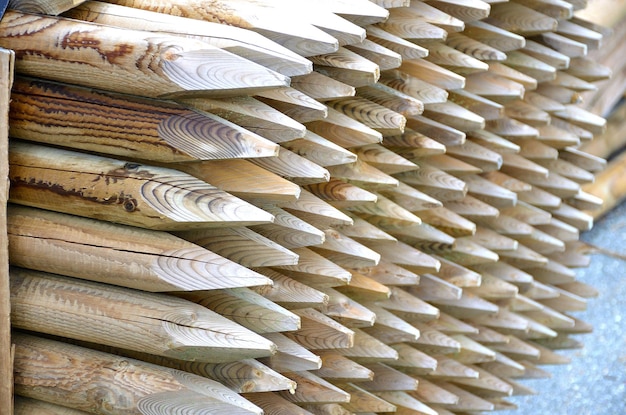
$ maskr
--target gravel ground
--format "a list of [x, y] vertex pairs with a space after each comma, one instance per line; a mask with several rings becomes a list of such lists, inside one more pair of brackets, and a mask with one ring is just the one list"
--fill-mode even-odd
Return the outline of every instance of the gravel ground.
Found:
[[[536, 415], [622, 415], [626, 414], [626, 260], [605, 254], [596, 253], [592, 255], [590, 267], [578, 270], [578, 279], [596, 288], [600, 293], [599, 297], [590, 300], [586, 311], [574, 314], [578, 318], [593, 325], [594, 329], [593, 333], [575, 337], [584, 343], [584, 349], [565, 351], [561, 354], [571, 357], [572, 363], [561, 366], [541, 366], [552, 373], [552, 379], [526, 380], [522, 383], [538, 391], [537, 395], [509, 398], [519, 406], [519, 410], [495, 412], [499, 414]], [[592, 230], [581, 235], [581, 239], [598, 247], [626, 255], [626, 204], [622, 204], [596, 223]]]

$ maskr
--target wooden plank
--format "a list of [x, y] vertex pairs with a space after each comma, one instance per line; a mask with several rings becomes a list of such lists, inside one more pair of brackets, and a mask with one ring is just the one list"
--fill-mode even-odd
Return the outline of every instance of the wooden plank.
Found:
[[[10, 311], [8, 242], [6, 237], [1, 237], [0, 242], [0, 367], [0, 415], [11, 415], [13, 411], [13, 369], [11, 335]], [[7, 235], [6, 211], [9, 192], [7, 177], [8, 177], [8, 117], [11, 87], [13, 79], [13, 64], [14, 52], [0, 48], [0, 160], [0, 211], [0, 235]]]

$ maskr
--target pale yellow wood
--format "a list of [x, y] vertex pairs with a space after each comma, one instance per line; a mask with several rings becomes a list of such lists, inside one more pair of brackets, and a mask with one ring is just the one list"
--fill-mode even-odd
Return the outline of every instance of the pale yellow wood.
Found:
[[232, 25], [246, 29], [252, 30], [289, 49], [302, 56], [309, 56], [332, 52], [338, 48], [338, 41], [333, 37], [315, 27], [304, 17], [293, 17], [288, 21], [281, 19], [275, 8], [265, 8], [258, 4], [254, 5], [247, 2], [214, 1], [209, 4], [201, 1], [153, 2], [138, 0], [117, 0], [113, 3], [127, 6], [201, 20]]
[[[8, 239], [10, 243], [11, 263], [17, 266], [147, 291], [185, 291], [272, 285], [268, 279], [219, 255], [165, 232], [154, 231], [38, 209], [10, 205], [8, 209]], [[125, 257], [123, 262], [118, 259], [121, 254]]]
[[[87, 411], [140, 411], [149, 408], [159, 411], [163, 410], [175, 412], [188, 410], [190, 402], [198, 413], [209, 413], [208, 408], [223, 410], [235, 414], [262, 414], [262, 410], [218, 382], [185, 372], [64, 343], [23, 334], [15, 334], [16, 346], [16, 371], [20, 374], [16, 378], [16, 392], [21, 395]], [[101, 395], [92, 395], [93, 387], [99, 387], [113, 394], [117, 398], [104, 400]], [[48, 356], [44, 364], [40, 356]]]
[[79, 5], [86, 0], [46, 0], [42, 1], [22, 0], [12, 0], [8, 3], [10, 8], [21, 11], [31, 13], [36, 13], [53, 15], [57, 15], [67, 10]]
[[[11, 144], [10, 161], [10, 178], [12, 182], [11, 201], [34, 206], [141, 227], [172, 230], [192, 227], [234, 224], [245, 225], [271, 222], [274, 218], [270, 214], [228, 194], [205, 182], [176, 170], [156, 167], [15, 141]], [[220, 202], [208, 203], [214, 199]]]
[[[231, 361], [246, 358], [268, 356], [275, 350], [275, 345], [254, 333], [219, 315], [191, 302], [161, 294], [149, 293], [35, 271], [13, 268], [11, 272], [12, 320], [14, 327], [134, 350], [185, 360], [215, 362]], [[51, 320], [45, 317], [53, 314], [55, 318]]]
[[[56, 18], [9, 12], [3, 18], [0, 32], [4, 38], [2, 46], [16, 50], [38, 50], [38, 53], [19, 54], [20, 58], [16, 60], [16, 70], [27, 75], [46, 77], [54, 80], [137, 95], [158, 96], [171, 96], [201, 93], [212, 95], [231, 95], [284, 86], [288, 84], [288, 78], [259, 65], [223, 50], [197, 40], [168, 35], [154, 37], [145, 32], [104, 26]], [[221, 64], [212, 70], [201, 67], [210, 61]], [[69, 45], [80, 44], [88, 38], [88, 48], [76, 48]], [[84, 77], [84, 65], [90, 65], [91, 76]], [[232, 65], [242, 69], [235, 75], [228, 68]], [[177, 59], [171, 59], [175, 44]], [[23, 30], [37, 26], [38, 30]], [[56, 70], [50, 70], [51, 64]]]
[[89, 1], [72, 8], [63, 16], [86, 21], [131, 29], [179, 35], [201, 40], [210, 44], [238, 55], [287, 76], [296, 76], [312, 72], [312, 65], [310, 61], [276, 43], [270, 41], [261, 35], [241, 28], [177, 16], [95, 1]]
[[[13, 411], [13, 364], [12, 359], [10, 311], [9, 278], [9, 265], [8, 238], [4, 237], [0, 239], [0, 347], [2, 353], [0, 359], [0, 415], [12, 415]], [[7, 201], [9, 196], [8, 169], [9, 114], [10, 92], [13, 81], [13, 69], [14, 55], [12, 51], [0, 48], [0, 157], [2, 161], [0, 168], [0, 234], [7, 235]]]

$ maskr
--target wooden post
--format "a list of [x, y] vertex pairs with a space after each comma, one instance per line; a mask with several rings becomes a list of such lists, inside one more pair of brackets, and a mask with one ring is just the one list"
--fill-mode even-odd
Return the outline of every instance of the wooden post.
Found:
[[9, 415], [13, 413], [13, 377], [10, 326], [9, 276], [8, 271], [8, 250], [6, 234], [6, 208], [8, 196], [8, 111], [13, 72], [14, 53], [10, 50], [0, 49], [0, 160], [0, 208], [2, 212], [0, 216], [0, 235], [6, 235], [0, 239], [0, 415]]

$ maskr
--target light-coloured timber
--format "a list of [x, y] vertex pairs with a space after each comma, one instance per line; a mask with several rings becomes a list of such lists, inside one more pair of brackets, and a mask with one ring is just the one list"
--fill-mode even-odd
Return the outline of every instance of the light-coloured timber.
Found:
[[278, 271], [298, 281], [312, 286], [316, 288], [332, 287], [349, 284], [351, 274], [333, 262], [307, 248], [294, 248], [293, 251], [299, 255], [299, 259], [298, 264], [273, 267]]
[[474, 234], [476, 230], [476, 224], [451, 210], [444, 207], [437, 207], [417, 212], [422, 220], [426, 223], [454, 237], [470, 236]]
[[437, 362], [437, 368], [432, 372], [428, 374], [428, 378], [438, 383], [445, 380], [462, 379], [475, 379], [479, 376], [478, 372], [448, 356], [442, 355], [433, 356]]
[[316, 415], [350, 415], [353, 413], [346, 409], [340, 404], [330, 403], [332, 404], [305, 404], [301, 407], [307, 410]]
[[178, 98], [177, 102], [194, 111], [211, 113], [228, 120], [275, 143], [279, 143], [303, 137], [305, 133], [305, 127], [301, 124], [268, 105], [252, 97], [246, 96], [211, 98]]
[[282, 208], [312, 225], [322, 229], [331, 226], [335, 226], [352, 225], [352, 219], [345, 214], [311, 193], [303, 189], [298, 200], [291, 202], [281, 204]]
[[279, 203], [296, 200], [301, 192], [300, 186], [274, 173], [243, 159], [233, 159], [231, 160], [209, 160], [201, 162], [191, 163], [163, 164], [164, 167], [171, 167], [195, 177], [201, 181], [210, 183], [222, 190], [252, 203]]
[[[243, 358], [270, 356], [275, 350], [274, 344], [233, 322], [192, 302], [160, 294], [144, 292], [29, 270], [14, 268], [11, 272], [12, 322], [14, 327], [155, 354], [184, 360], [214, 362], [234, 361]], [[55, 316], [53, 320], [48, 319], [51, 314]]]
[[464, 90], [456, 90], [454, 91], [449, 91], [449, 101], [459, 105], [478, 115], [484, 119], [488, 119], [493, 120], [502, 117], [504, 114], [504, 107], [500, 104]]
[[289, 87], [287, 88], [273, 89], [257, 93], [255, 98], [265, 103], [289, 117], [299, 122], [304, 123], [324, 118], [327, 116], [327, 110], [324, 105], [296, 89]]
[[602, 33], [597, 32], [568, 20], [559, 21], [556, 33], [587, 45], [589, 49], [598, 49], [602, 44], [603, 37]]
[[564, 70], [568, 69], [571, 63], [571, 59], [567, 56], [560, 53], [549, 47], [537, 42], [527, 39], [526, 44], [521, 50], [526, 54], [542, 61], [558, 70]]
[[431, 5], [465, 22], [469, 22], [486, 18], [490, 13], [491, 7], [489, 3], [481, 0], [435, 0], [430, 2]]
[[301, 345], [309, 349], [344, 349], [353, 347], [355, 344], [355, 332], [322, 313], [313, 309], [310, 308], [306, 309], [294, 310], [294, 313], [300, 317], [301, 321], [301, 329], [291, 332], [284, 332], [285, 336], [297, 342]]
[[351, 86], [317, 72], [311, 72], [310, 74], [292, 77], [291, 80], [291, 87], [299, 90], [310, 97], [319, 101], [344, 97], [353, 96], [355, 95], [355, 88]]
[[382, 227], [383, 224], [387, 223], [409, 225], [421, 223], [421, 219], [405, 209], [382, 196], [379, 196], [376, 204], [372, 204], [353, 207], [348, 210], [359, 217], [378, 227]]
[[439, 66], [452, 71], [460, 75], [465, 75], [488, 70], [489, 66], [488, 64], [441, 42], [429, 42], [428, 47], [429, 51], [429, 55], [424, 59]]
[[250, 393], [242, 395], [242, 396], [262, 409], [264, 414], [269, 415], [284, 415], [296, 413], [300, 415], [313, 415], [312, 413], [301, 408], [295, 404], [288, 401], [275, 393]]
[[411, 342], [416, 340], [420, 336], [420, 332], [416, 327], [387, 310], [375, 304], [369, 303], [366, 306], [371, 310], [376, 313], [376, 320], [374, 325], [370, 328], [363, 328], [361, 330], [386, 344], [392, 344], [400, 342]]
[[542, 110], [523, 100], [517, 100], [506, 104], [505, 111], [507, 116], [529, 125], [539, 127], [548, 125], [550, 121], [550, 114]]
[[415, 375], [424, 375], [433, 372], [437, 366], [437, 360], [433, 357], [421, 351], [406, 343], [398, 343], [391, 346], [397, 353], [398, 359], [395, 361], [387, 363], [388, 365], [412, 376]]
[[218, 382], [237, 393], [254, 393], [295, 389], [296, 385], [293, 381], [264, 365], [255, 359], [243, 359], [239, 361], [220, 363], [212, 363], [193, 361], [187, 361], [155, 355], [139, 351], [134, 351], [87, 342], [72, 341], [72, 344], [141, 361], [198, 375]]
[[386, 107], [404, 116], [411, 115], [417, 115], [423, 112], [424, 106], [422, 102], [410, 96], [385, 85], [378, 83], [377, 84], [360, 88], [357, 89], [357, 94], [371, 101]]
[[438, 299], [432, 302], [443, 312], [445, 312], [456, 318], [462, 318], [466, 321], [470, 318], [485, 316], [489, 316], [497, 313], [500, 309], [496, 304], [487, 301], [479, 297], [467, 292], [463, 292], [461, 299], [453, 300], [442, 300]]
[[571, 19], [573, 17], [574, 7], [571, 2], [560, 0], [538, 0], [520, 1], [514, 0], [517, 2], [525, 5], [539, 12], [559, 20]]
[[333, 318], [342, 324], [349, 328], [356, 328], [369, 327], [373, 326], [376, 319], [375, 313], [346, 295], [331, 288], [322, 288], [321, 290], [329, 296], [328, 305], [324, 305], [319, 308], [325, 315]]
[[[4, 237], [0, 242], [0, 300], [0, 349], [5, 351], [0, 358], [0, 408], [0, 415], [13, 415], [13, 366], [11, 348], [11, 325], [10, 318], [11, 310], [9, 288], [9, 271], [8, 238]], [[10, 92], [14, 76], [13, 71], [14, 55], [12, 51], [0, 48], [0, 97], [0, 156], [4, 162], [0, 164], [0, 174], [4, 177], [8, 177], [8, 171], [9, 113]], [[5, 179], [0, 186], [0, 203], [1, 207], [0, 222], [0, 233], [7, 235], [7, 202], [9, 195], [9, 183]]]
[[350, 393], [351, 398], [349, 403], [344, 405], [345, 408], [356, 413], [361, 413], [370, 410], [379, 412], [395, 412], [397, 408], [394, 404], [378, 396], [378, 394], [374, 394], [362, 388], [359, 383], [352, 383], [350, 384], [342, 384], [341, 387], [345, 390]]
[[439, 310], [431, 305], [411, 294], [399, 287], [390, 287], [391, 294], [389, 299], [377, 302], [377, 305], [387, 310], [408, 321], [429, 321], [438, 318], [439, 314]]
[[268, 268], [258, 269], [260, 273], [272, 279], [273, 283], [272, 287], [263, 286], [253, 287], [251, 288], [271, 301], [287, 309], [307, 307], [318, 307], [328, 303], [328, 296], [320, 291], [298, 282], [278, 272]]
[[518, 245], [518, 241], [508, 237], [501, 235], [496, 232], [484, 227], [478, 226], [475, 234], [470, 237], [464, 237], [479, 245], [496, 253], [500, 253], [502, 251], [511, 251], [517, 249]]
[[309, 56], [332, 52], [337, 49], [339, 43], [336, 39], [314, 26], [303, 18], [294, 18], [287, 22], [277, 16], [274, 8], [264, 9], [261, 5], [254, 6], [247, 2], [229, 2], [215, 1], [209, 4], [200, 1], [158, 2], [149, 2], [141, 0], [116, 0], [114, 3], [131, 7], [195, 19], [227, 24], [254, 31], [287, 48], [302, 56]]
[[338, 265], [348, 268], [360, 268], [372, 266], [376, 266], [380, 260], [380, 255], [349, 237], [333, 229], [327, 229], [325, 232], [326, 237], [324, 243], [319, 245], [310, 247], [311, 250], [320, 254]]
[[506, 153], [516, 153], [520, 152], [520, 146], [516, 143], [514, 143], [495, 134], [485, 130], [475, 131], [469, 132], [467, 136], [469, 140], [484, 147], [497, 152], [501, 154]]
[[[64, 343], [23, 334], [15, 333], [16, 349], [16, 392], [24, 396], [66, 406], [81, 411], [113, 411], [141, 412], [166, 410], [173, 413], [191, 410], [200, 415], [216, 410], [227, 411], [234, 414], [262, 414], [262, 410], [218, 382], [185, 372]], [[92, 393], [94, 387], [108, 391], [115, 399], [103, 398]], [[139, 383], [133, 379], [143, 379]]]
[[328, 116], [324, 119], [311, 122], [306, 125], [308, 129], [342, 147], [347, 148], [360, 146], [368, 144], [379, 143], [382, 141], [382, 134], [343, 114], [335, 110], [329, 109]]
[[480, 72], [469, 75], [465, 78], [466, 82], [464, 89], [469, 92], [494, 101], [498, 103], [504, 103], [509, 101], [523, 98], [525, 90], [524, 85], [489, 71], [487, 72]]
[[283, 147], [280, 147], [278, 155], [275, 157], [259, 158], [249, 159], [249, 162], [297, 184], [303, 185], [312, 183], [327, 182], [330, 177], [328, 170], [290, 151]]
[[610, 67], [605, 66], [588, 57], [578, 57], [570, 59], [572, 64], [565, 72], [571, 75], [588, 82], [594, 82], [596, 81], [610, 79], [612, 75], [612, 71]]
[[65, 17], [106, 25], [188, 37], [200, 40], [240, 56], [286, 76], [295, 76], [309, 74], [312, 70], [312, 65], [310, 61], [254, 32], [236, 27], [161, 13], [95, 1], [88, 1], [77, 6], [64, 13]]
[[488, 217], [495, 217], [499, 215], [499, 210], [496, 208], [472, 196], [468, 195], [460, 201], [451, 201], [445, 203], [445, 208], [461, 216], [470, 220], [474, 217], [478, 216], [481, 217], [487, 216]]
[[482, 130], [485, 126], [485, 119], [477, 114], [468, 110], [462, 106], [449, 101], [445, 103], [425, 104], [424, 116], [449, 126], [457, 130], [464, 132], [475, 130]]
[[418, 99], [425, 104], [430, 103], [444, 102], [447, 98], [448, 94], [445, 89], [428, 83], [420, 78], [398, 70], [393, 70], [382, 73], [379, 82], [387, 86]]
[[415, 212], [442, 206], [442, 203], [436, 199], [431, 197], [420, 191], [404, 183], [400, 182], [398, 187], [381, 191], [381, 194], [383, 194], [395, 203], [407, 210]]
[[10, 110], [11, 123], [10, 128], [12, 137], [60, 146], [136, 159], [148, 159], [166, 163], [229, 158], [269, 157], [277, 155], [277, 145], [226, 120], [208, 113], [200, 114], [170, 102], [153, 100], [26, 78], [18, 78], [13, 86]]
[[374, 167], [360, 158], [359, 157], [355, 163], [333, 166], [328, 167], [329, 173], [336, 178], [361, 187], [369, 191], [375, 191], [387, 188], [394, 188], [398, 186], [398, 180]]
[[438, 412], [426, 405], [419, 400], [415, 398], [403, 391], [384, 391], [376, 393], [378, 396], [395, 405], [400, 410], [400, 414], [409, 414], [432, 415], [437, 415]]
[[[390, 292], [389, 287], [359, 273], [352, 271], [352, 277], [348, 285], [335, 287], [335, 290], [347, 295], [350, 299], [361, 302], [384, 300], [390, 296]], [[375, 322], [379, 317], [377, 314]], [[368, 305], [370, 309], [372, 308]]]
[[334, 109], [379, 132], [384, 136], [388, 136], [399, 135], [403, 133], [406, 122], [405, 117], [398, 113], [382, 105], [378, 104], [360, 96], [338, 99], [325, 102], [329, 107]]
[[395, 175], [395, 177], [406, 184], [416, 187], [419, 190], [441, 201], [449, 201], [462, 199], [467, 194], [468, 188], [465, 182], [443, 171], [433, 167], [422, 165], [420, 169]]
[[428, 50], [425, 48], [386, 31], [377, 26], [366, 26], [367, 38], [401, 55], [403, 59], [415, 59], [424, 57], [428, 55]]
[[300, 328], [300, 318], [291, 312], [275, 304], [259, 294], [247, 288], [237, 288], [235, 289], [214, 290], [210, 292], [195, 291], [175, 294], [177, 297], [185, 299], [201, 305], [257, 333], [278, 332], [296, 330]]
[[459, 146], [451, 146], [447, 147], [447, 154], [461, 160], [480, 168], [484, 172], [495, 171], [500, 169], [502, 165], [502, 155], [485, 147], [468, 140], [463, 144]]
[[443, 407], [456, 412], [466, 411], [470, 412], [475, 411], [491, 411], [495, 409], [495, 405], [491, 402], [467, 391], [467, 390], [452, 383], [448, 382], [439, 382], [436, 384], [451, 393], [457, 395], [459, 399], [458, 402], [452, 405], [442, 405]]
[[337, 208], [348, 208], [363, 204], [371, 204], [376, 202], [377, 198], [376, 194], [370, 192], [352, 184], [348, 183], [345, 179], [339, 178], [332, 178], [328, 183], [319, 183], [305, 186], [305, 189], [326, 202]]
[[485, 22], [520, 35], [529, 36], [556, 31], [558, 24], [557, 20], [553, 18], [536, 11], [529, 7], [513, 2], [501, 3], [494, 6]]
[[388, 391], [415, 391], [418, 387], [418, 380], [415, 378], [405, 374], [383, 363], [374, 363], [376, 364], [364, 365], [374, 373], [373, 380], [361, 382], [359, 382], [359, 386], [371, 392]]
[[[526, 90], [533, 90], [537, 89], [538, 81], [531, 76], [513, 67], [500, 62], [492, 62], [489, 66], [489, 72], [520, 84], [524, 86]], [[516, 52], [514, 51], [509, 53]]]
[[448, 174], [452, 175], [461, 179], [467, 175], [479, 174], [483, 172], [481, 169], [473, 165], [457, 159], [446, 154], [430, 156], [427, 161], [420, 161], [421, 168], [428, 168], [440, 170]]
[[369, 60], [378, 65], [381, 71], [394, 69], [399, 67], [401, 65], [402, 57], [400, 54], [368, 39], [364, 39], [361, 43], [357, 43], [350, 45], [345, 45], [346, 49], [350, 50]]
[[[12, 189], [10, 197], [12, 201], [37, 207], [46, 207], [77, 215], [104, 219], [125, 224], [156, 229], [183, 229], [191, 227], [235, 224], [246, 225], [271, 222], [274, 218], [269, 214], [230, 195], [205, 182], [175, 170], [155, 167], [19, 142], [11, 144], [10, 176]], [[176, 200], [175, 210], [170, 206]]]
[[349, 394], [331, 383], [318, 376], [306, 371], [301, 371], [297, 372], [287, 372], [285, 375], [295, 381], [300, 387], [296, 389], [295, 393], [288, 391], [279, 392], [279, 395], [286, 400], [295, 404], [310, 403], [339, 403], [348, 402], [350, 398]]
[[354, 329], [354, 343], [353, 347], [347, 348], [341, 348], [335, 349], [336, 352], [361, 364], [366, 364], [375, 362], [388, 363], [395, 362], [398, 358], [398, 353], [394, 348], [387, 345], [360, 329]]
[[337, 383], [372, 381], [375, 372], [362, 365], [356, 363], [341, 355], [329, 350], [330, 351], [317, 351], [322, 359], [322, 368], [311, 372], [316, 375], [332, 382]]
[[588, 48], [586, 44], [581, 42], [576, 41], [568, 37], [555, 33], [542, 33], [540, 39], [541, 42], [546, 45], [551, 47], [560, 53], [572, 58], [586, 56], [588, 52]]
[[420, 276], [406, 269], [396, 265], [383, 259], [376, 267], [372, 267], [364, 270], [359, 271], [368, 277], [369, 277], [382, 284], [400, 286], [418, 284]]
[[461, 20], [427, 3], [420, 1], [414, 1], [409, 5], [412, 15], [444, 29], [448, 32], [448, 37], [451, 33], [463, 31], [465, 23]]
[[426, 324], [418, 322], [412, 322], [413, 325], [420, 330], [420, 336], [417, 340], [410, 342], [412, 346], [432, 356], [440, 354], [447, 354], [458, 353], [460, 350], [460, 346], [459, 342], [435, 329], [428, 327]]
[[[8, 237], [11, 245], [10, 250], [11, 263], [17, 266], [147, 291], [174, 291], [207, 290], [272, 284], [266, 278], [217, 254], [164, 232], [121, 225], [49, 211], [11, 205], [8, 209]], [[119, 261], [119, 255], [124, 255], [124, 263]]]
[[524, 47], [525, 43], [525, 39], [523, 36], [493, 25], [483, 20], [467, 23], [463, 34], [482, 43], [486, 44], [502, 52], [506, 52]]
[[44, 415], [85, 415], [89, 413], [83, 411], [66, 407], [43, 401], [35, 399], [23, 397], [18, 395], [13, 396], [15, 415], [31, 415], [35, 414]]
[[446, 90], [460, 89], [465, 86], [465, 77], [442, 67], [425, 59], [414, 59], [412, 60], [404, 60], [400, 68], [404, 72], [410, 75], [418, 78], [426, 82]]
[[315, 70], [322, 74], [354, 87], [359, 87], [371, 85], [377, 82], [380, 76], [380, 67], [375, 63], [344, 47], [340, 47], [337, 51], [326, 54], [314, 56], [309, 58], [313, 63]]
[[412, 41], [423, 40], [444, 40], [447, 34], [445, 30], [422, 19], [415, 13], [411, 13], [411, 9], [394, 9], [390, 10], [390, 15], [388, 20], [379, 24], [380, 28], [398, 37]]
[[292, 141], [281, 143], [282, 146], [314, 163], [324, 167], [352, 163], [357, 160], [357, 155], [318, 135], [308, 130], [303, 137]]
[[[418, 377], [419, 385], [417, 391], [409, 393], [410, 395], [429, 405], [435, 404], [439, 405], [454, 404], [458, 401], [459, 397], [438, 386], [434, 383], [427, 379], [427, 377]], [[436, 410], [438, 414], [442, 413], [438, 410]]]
[[324, 241], [324, 233], [307, 222], [278, 207], [267, 205], [263, 208], [273, 214], [275, 219], [273, 223], [265, 225], [258, 225], [250, 228], [257, 232], [288, 249], [320, 244]]
[[394, 152], [378, 144], [370, 144], [372, 145], [363, 146], [355, 150], [356, 153], [360, 160], [386, 173], [391, 175], [405, 171], [416, 170], [420, 168], [417, 165]]
[[[90, 87], [152, 97], [197, 94], [219, 96], [245, 93], [288, 85], [288, 78], [229, 52], [197, 40], [169, 35], [153, 36], [148, 32], [110, 27], [65, 19], [10, 12], [4, 15], [0, 31], [3, 37], [2, 46], [16, 50], [16, 71], [27, 75], [44, 77], [62, 82], [77, 83]], [[92, 76], [84, 77], [84, 65], [89, 65]], [[240, 69], [235, 73], [229, 69], [234, 66]], [[72, 45], [90, 45], [77, 48]], [[32, 30], [34, 24], [39, 30]]]
[[327, 0], [321, 1], [310, 0], [309, 3], [316, 6], [323, 4], [325, 8], [360, 26], [365, 26], [377, 23], [383, 21], [387, 18], [389, 12], [386, 10], [386, 6], [376, 4], [367, 0]]
[[54, 15], [62, 14], [63, 12], [81, 4], [85, 0], [55, 0], [35, 1], [35, 2], [27, 0], [11, 0], [9, 4], [10, 8], [24, 12]]
[[368, 242], [367, 245], [376, 252], [380, 253], [383, 260], [396, 264], [413, 272], [420, 273], [437, 272], [440, 267], [440, 262], [432, 257], [414, 248], [407, 244], [401, 242], [387, 241], [377, 241], [375, 242]]
[[277, 352], [271, 356], [258, 359], [264, 364], [281, 373], [299, 371], [316, 370], [321, 368], [322, 361], [320, 357], [293, 340], [289, 339], [283, 333], [266, 333], [262, 335], [277, 346]]
[[194, 243], [246, 267], [265, 267], [279, 265], [289, 265], [297, 263], [298, 256], [280, 245], [244, 227], [230, 228], [222, 228], [193, 230], [178, 232], [177, 236]]
[[593, 92], [598, 90], [596, 85], [581, 79], [575, 76], [563, 71], [559, 71], [554, 79], [546, 83], [549, 85], [564, 87], [574, 91], [582, 93], [589, 92]]

